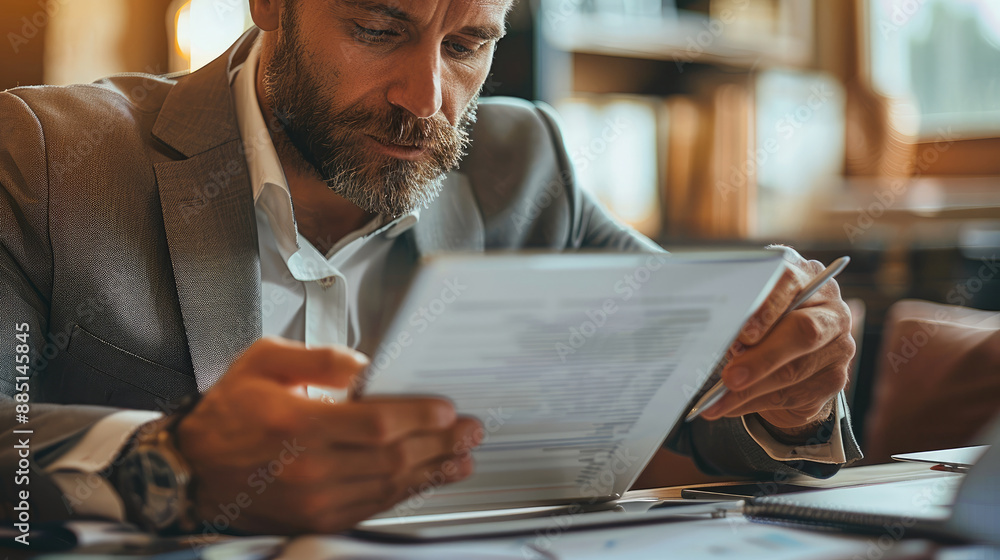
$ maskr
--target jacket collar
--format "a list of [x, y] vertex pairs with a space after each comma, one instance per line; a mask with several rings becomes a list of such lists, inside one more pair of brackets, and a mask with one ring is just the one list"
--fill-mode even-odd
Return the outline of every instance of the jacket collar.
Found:
[[154, 163], [165, 230], [189, 352], [199, 391], [206, 391], [225, 373], [232, 361], [261, 336], [261, 280], [257, 234], [252, 192], [229, 85], [229, 69], [243, 61], [259, 31], [253, 29], [242, 36], [228, 52], [200, 70], [179, 78], [166, 98], [152, 129], [153, 136], [183, 155], [185, 159]]
[[230, 70], [245, 60], [260, 31], [254, 27], [244, 33], [228, 51], [198, 71], [180, 77], [165, 99], [152, 129], [153, 136], [184, 155], [190, 157], [240, 137], [235, 117], [235, 107], [231, 96], [229, 78]]

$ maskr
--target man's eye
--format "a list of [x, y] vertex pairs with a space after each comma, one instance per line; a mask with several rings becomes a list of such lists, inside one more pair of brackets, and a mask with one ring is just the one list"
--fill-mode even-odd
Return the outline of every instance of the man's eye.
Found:
[[468, 58], [474, 56], [480, 49], [483, 45], [478, 45], [471, 48], [454, 41], [445, 42], [446, 47], [458, 58]]
[[398, 33], [390, 29], [374, 29], [355, 24], [355, 36], [360, 39], [373, 43], [378, 43], [383, 42], [392, 37], [398, 36]]

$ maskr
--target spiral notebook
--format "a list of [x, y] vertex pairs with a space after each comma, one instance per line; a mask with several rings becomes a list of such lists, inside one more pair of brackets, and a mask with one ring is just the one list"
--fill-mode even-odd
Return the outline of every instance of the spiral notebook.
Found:
[[963, 477], [960, 473], [933, 478], [813, 491], [756, 498], [744, 508], [744, 515], [754, 521], [816, 526], [859, 532], [884, 532], [895, 526], [909, 535], [915, 532], [939, 536], [945, 522], [951, 517], [951, 506]]
[[744, 515], [751, 521], [805, 526], [854, 532], [886, 534], [894, 538], [915, 537], [1000, 543], [1000, 485], [996, 482], [1000, 472], [1000, 440], [999, 436], [968, 474], [946, 473], [930, 478], [754, 498], [744, 507]]

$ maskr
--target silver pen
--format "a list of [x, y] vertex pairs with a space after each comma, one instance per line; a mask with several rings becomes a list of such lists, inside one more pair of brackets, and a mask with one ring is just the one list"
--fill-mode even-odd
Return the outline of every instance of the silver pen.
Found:
[[[783, 314], [782, 318], [791, 311], [797, 309], [826, 283], [840, 273], [850, 261], [849, 257], [845, 256], [835, 260], [819, 275], [808, 284]], [[699, 416], [706, 410], [715, 404], [729, 392], [721, 379], [699, 399], [685, 418], [685, 422], [690, 422]]]

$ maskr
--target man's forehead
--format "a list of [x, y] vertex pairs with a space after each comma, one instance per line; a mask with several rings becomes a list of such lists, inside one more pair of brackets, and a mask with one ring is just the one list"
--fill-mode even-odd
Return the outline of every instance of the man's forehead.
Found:
[[457, 18], [464, 17], [498, 18], [503, 19], [516, 0], [335, 0], [340, 3], [360, 9], [374, 11], [402, 19], [412, 20], [423, 19], [436, 14], [443, 14], [447, 17]]

